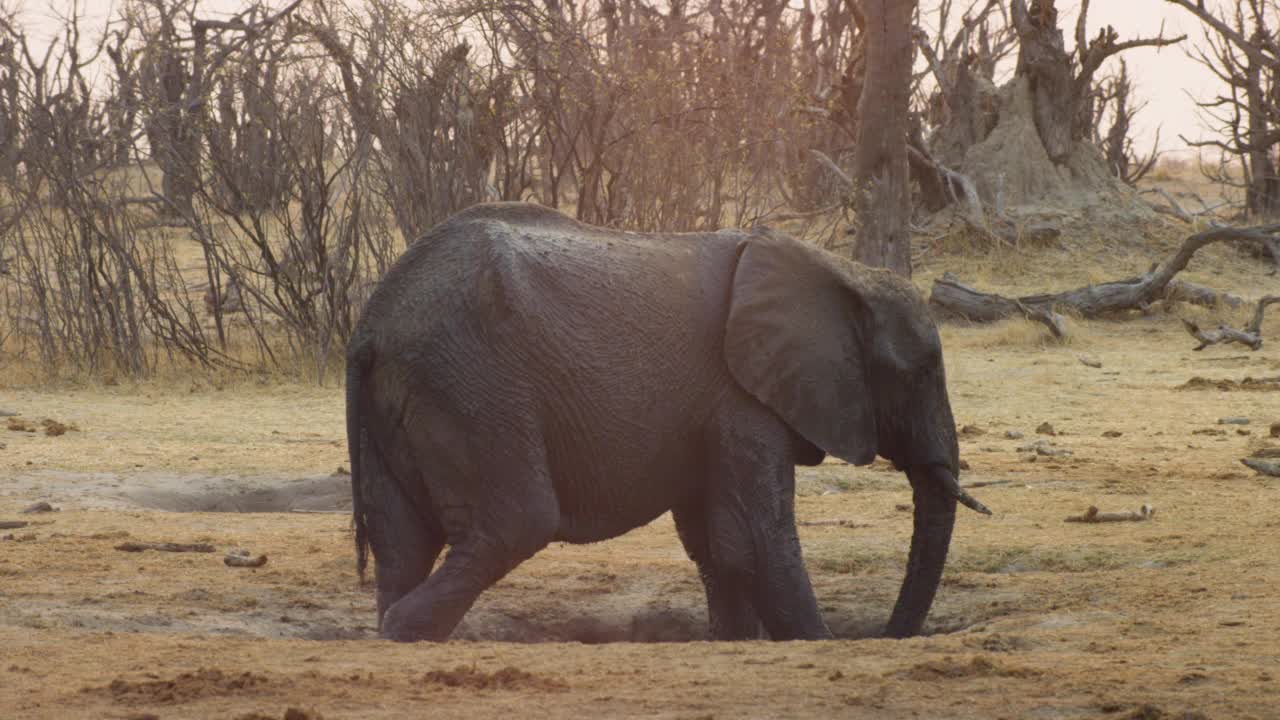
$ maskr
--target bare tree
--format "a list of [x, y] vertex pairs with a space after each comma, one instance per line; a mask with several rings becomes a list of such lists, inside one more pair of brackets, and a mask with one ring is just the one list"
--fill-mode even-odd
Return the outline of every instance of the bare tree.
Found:
[[23, 70], [19, 56], [19, 41], [21, 34], [16, 28], [13, 13], [5, 11], [0, 17], [0, 178], [12, 184], [16, 179], [21, 155], [22, 139], [20, 83]]
[[1186, 37], [1166, 38], [1162, 36], [1121, 41], [1115, 28], [1106, 26], [1091, 40], [1086, 33], [1089, 0], [1082, 0], [1075, 30], [1075, 48], [1070, 54], [1065, 50], [1054, 0], [1011, 0], [1013, 25], [1019, 37], [1020, 46], [1016, 74], [1028, 78], [1033, 96], [1034, 117], [1041, 140], [1051, 159], [1059, 163], [1067, 157], [1073, 143], [1090, 139], [1093, 131], [1090, 101], [1094, 93], [1094, 77], [1107, 59], [1126, 50], [1144, 46], [1161, 47], [1179, 42]]
[[975, 1], [961, 14], [959, 27], [952, 35], [949, 28], [954, 11], [951, 0], [942, 0], [932, 14], [936, 28], [931, 34], [917, 28], [916, 41], [934, 80], [932, 91], [923, 102], [929, 124], [939, 130], [931, 140], [932, 150], [946, 162], [959, 163], [968, 148], [985, 138], [994, 127], [999, 114], [995, 88], [997, 65], [1017, 48], [1017, 39], [1008, 23], [1003, 0], [988, 0], [980, 6]]
[[[353, 127], [371, 143], [376, 139], [384, 192], [405, 238], [416, 238], [451, 213], [488, 197], [489, 143], [481, 130], [488, 128], [485, 113], [491, 107], [485, 96], [494, 89], [477, 84], [471, 61], [471, 44], [432, 25], [427, 13], [413, 13], [389, 0], [373, 0], [367, 4], [365, 15], [346, 8], [341, 20], [318, 3], [319, 15], [304, 25], [337, 66]], [[344, 40], [342, 22], [349, 26], [348, 40]]]
[[1234, 178], [1228, 169], [1230, 163], [1224, 162], [1216, 169], [1208, 169], [1207, 175], [1220, 183], [1245, 187], [1246, 213], [1256, 217], [1269, 217], [1280, 211], [1280, 180], [1276, 171], [1276, 149], [1280, 141], [1280, 45], [1274, 35], [1280, 7], [1274, 0], [1237, 0], [1233, 5], [1216, 12], [1203, 4], [1179, 0], [1166, 0], [1185, 9], [1204, 23], [1204, 43], [1190, 51], [1193, 57], [1215, 74], [1225, 87], [1216, 97], [1198, 102], [1203, 114], [1219, 133], [1221, 139], [1188, 144], [1219, 149], [1225, 157], [1238, 160], [1243, 169], [1243, 182]]
[[865, 82], [858, 105], [859, 121], [855, 160], [855, 202], [858, 224], [854, 257], [865, 264], [886, 268], [909, 277], [911, 272], [909, 221], [911, 209], [907, 154], [907, 120], [910, 109], [910, 75], [913, 56], [912, 20], [915, 7], [915, 0], [868, 0], [863, 7], [866, 18], [867, 65]]
[[[1155, 165], [1158, 158], [1159, 131], [1157, 130], [1150, 152], [1145, 156], [1140, 156], [1134, 147], [1132, 123], [1137, 113], [1144, 107], [1145, 103], [1135, 103], [1133, 99], [1134, 87], [1128, 75], [1126, 63], [1121, 59], [1117, 73], [1098, 84], [1092, 103], [1094, 117], [1091, 122], [1095, 142], [1102, 150], [1109, 168], [1114, 176], [1130, 186], [1136, 185]], [[1104, 131], [1103, 122], [1109, 119], [1110, 123]]]

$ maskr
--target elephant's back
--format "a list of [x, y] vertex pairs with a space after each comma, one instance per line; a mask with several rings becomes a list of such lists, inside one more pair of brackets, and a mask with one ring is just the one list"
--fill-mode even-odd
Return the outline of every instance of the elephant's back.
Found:
[[440, 224], [408, 249], [378, 284], [364, 311], [360, 328], [386, 342], [394, 337], [417, 343], [429, 336], [471, 334], [488, 343], [545, 341], [549, 346], [578, 351], [595, 349], [610, 356], [609, 348], [592, 348], [593, 339], [618, 349], [629, 344], [676, 340], [675, 335], [703, 332], [717, 323], [723, 328], [722, 314], [738, 237], [732, 233], [676, 234], [664, 235], [622, 232], [582, 224], [556, 211], [525, 203], [496, 203], [469, 209]]
[[621, 233], [584, 226], [566, 218], [524, 217], [526, 208], [502, 208], [500, 213], [473, 212], [449, 222], [415, 244], [385, 278], [368, 305], [358, 333], [376, 361], [372, 386], [378, 414], [405, 418], [406, 427], [445, 427], [420, 408], [455, 419], [456, 426], [469, 428], [478, 446], [508, 449], [519, 436], [541, 448], [561, 506], [563, 539], [579, 541], [609, 537], [653, 519], [697, 483], [681, 474], [700, 464], [701, 432], [719, 396], [730, 385], [722, 354], [724, 326], [738, 237], [730, 233], [667, 236]]

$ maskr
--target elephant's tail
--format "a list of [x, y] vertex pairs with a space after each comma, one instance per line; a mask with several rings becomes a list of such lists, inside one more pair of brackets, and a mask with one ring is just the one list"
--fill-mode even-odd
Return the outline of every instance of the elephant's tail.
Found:
[[372, 360], [372, 349], [366, 345], [355, 345], [348, 354], [346, 374], [346, 411], [347, 433], [350, 461], [352, 500], [352, 520], [355, 536], [357, 568], [361, 583], [363, 584], [369, 551], [369, 541], [366, 505], [361, 487], [364, 476], [362, 458], [366, 443], [362, 413], [364, 401], [363, 383]]

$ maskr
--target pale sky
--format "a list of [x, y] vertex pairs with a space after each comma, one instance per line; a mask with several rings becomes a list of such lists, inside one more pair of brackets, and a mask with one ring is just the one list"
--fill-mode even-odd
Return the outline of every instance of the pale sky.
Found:
[[[1189, 12], [1162, 0], [1095, 0], [1090, 4], [1088, 23], [1090, 38], [1107, 25], [1115, 26], [1121, 40], [1158, 35], [1163, 24], [1165, 37], [1188, 36], [1181, 44], [1160, 49], [1138, 48], [1123, 53], [1140, 99], [1149, 104], [1136, 118], [1142, 137], [1153, 138], [1156, 127], [1160, 126], [1161, 148], [1170, 151], [1185, 150], [1185, 145], [1177, 138], [1181, 134], [1193, 140], [1212, 136], [1206, 131], [1191, 96], [1207, 100], [1218, 94], [1218, 80], [1205, 68], [1187, 56], [1184, 46], [1203, 43], [1202, 23]], [[1069, 47], [1074, 44], [1073, 37], [1079, 3], [1059, 0], [1061, 23]], [[1222, 0], [1206, 0], [1209, 7], [1223, 5]], [[1114, 57], [1102, 69], [1105, 74], [1115, 61]]]
[[[1161, 147], [1164, 151], [1182, 153], [1190, 152], [1178, 138], [1180, 134], [1195, 139], [1208, 136], [1191, 97], [1210, 98], [1215, 94], [1217, 81], [1209, 72], [1188, 57], [1180, 45], [1161, 49], [1139, 48], [1124, 53], [1140, 99], [1149, 103], [1136, 120], [1142, 153], [1146, 152], [1156, 128], [1160, 127]], [[1090, 7], [1088, 29], [1091, 38], [1108, 23], [1116, 28], [1122, 40], [1143, 36], [1153, 36], [1160, 32], [1162, 24], [1167, 38], [1186, 33], [1189, 38], [1182, 44], [1202, 42], [1201, 24], [1190, 13], [1163, 0], [1094, 0]], [[35, 35], [49, 30], [58, 12], [50, 8], [69, 8], [71, 3], [65, 0], [0, 0], [0, 5], [17, 6]], [[1074, 45], [1074, 25], [1079, 6], [1078, 0], [1058, 0], [1061, 22], [1068, 48]], [[106, 0], [80, 0], [80, 6], [88, 17], [102, 21], [117, 3]], [[242, 7], [241, 0], [203, 0], [202, 6], [208, 16]], [[1206, 0], [1209, 6], [1222, 5], [1225, 0]], [[923, 8], [933, 6], [933, 0], [920, 0]], [[283, 0], [272, 0], [271, 6], [283, 7]], [[1105, 74], [1114, 62], [1114, 57], [1101, 71]]]

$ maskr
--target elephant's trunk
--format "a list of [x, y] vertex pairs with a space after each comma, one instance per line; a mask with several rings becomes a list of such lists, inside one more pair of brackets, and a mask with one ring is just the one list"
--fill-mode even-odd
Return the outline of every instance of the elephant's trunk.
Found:
[[913, 636], [921, 631], [940, 582], [948, 551], [956, 514], [957, 498], [953, 489], [959, 486], [949, 470], [940, 465], [926, 465], [907, 468], [907, 474], [913, 489], [914, 511], [913, 533], [904, 581], [886, 630], [887, 636], [899, 638]]

